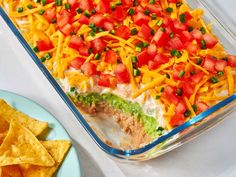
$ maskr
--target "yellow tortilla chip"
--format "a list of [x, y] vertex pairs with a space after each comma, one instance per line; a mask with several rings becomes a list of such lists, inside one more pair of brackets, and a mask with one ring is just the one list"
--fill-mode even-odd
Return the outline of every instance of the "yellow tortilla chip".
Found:
[[9, 124], [1, 115], [0, 117], [0, 133], [6, 132], [9, 128]]
[[[2, 132], [4, 133], [0, 133], [0, 145], [1, 145], [5, 138], [7, 134], [7, 132]], [[0, 175], [0, 177], [1, 177], [1, 176]]]
[[19, 166], [17, 165], [13, 165], [11, 166], [7, 166], [1, 167], [2, 169], [2, 175], [0, 175], [0, 177], [23, 177]]
[[29, 165], [21, 165], [21, 170], [24, 177], [52, 177], [54, 173], [55, 173], [62, 162], [71, 145], [72, 144], [68, 141], [62, 140], [54, 140], [50, 141], [46, 141], [42, 142], [42, 144], [48, 151], [52, 156], [56, 162], [54, 166], [52, 167], [42, 167], [33, 165], [27, 166]]
[[0, 147], [0, 166], [4, 166], [18, 164], [26, 164], [24, 163], [42, 166], [53, 166], [55, 163], [54, 159], [50, 155], [45, 148], [32, 133], [31, 131], [16, 122], [13, 121], [10, 123], [10, 127], [8, 133], [1, 146]]
[[37, 136], [43, 132], [48, 126], [48, 123], [46, 122], [42, 122], [32, 118], [25, 114], [21, 112], [16, 110], [6, 103], [4, 100], [0, 99], [0, 116], [2, 116], [6, 121], [10, 123], [12, 119], [13, 120], [18, 122], [22, 125], [30, 130], [36, 136]]

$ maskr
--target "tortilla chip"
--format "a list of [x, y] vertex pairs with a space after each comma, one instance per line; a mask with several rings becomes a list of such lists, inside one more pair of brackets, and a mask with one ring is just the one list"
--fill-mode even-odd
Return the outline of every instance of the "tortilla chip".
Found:
[[[2, 132], [4, 133], [0, 133], [0, 145], [1, 145], [5, 138], [7, 134], [7, 132]], [[0, 177], [1, 177], [1, 176], [0, 175]]]
[[7, 122], [1, 115], [0, 118], [0, 133], [6, 132], [9, 128], [9, 122]]
[[13, 120], [19, 123], [30, 130], [36, 136], [37, 136], [43, 132], [48, 126], [48, 123], [46, 122], [39, 121], [30, 117], [27, 115], [21, 112], [16, 110], [6, 103], [4, 100], [0, 99], [0, 114], [6, 121], [10, 123], [11, 121], [12, 120]]
[[55, 173], [62, 162], [71, 145], [72, 144], [68, 141], [62, 140], [54, 140], [50, 141], [46, 141], [42, 142], [43, 145], [48, 151], [52, 156], [56, 162], [55, 166], [51, 167], [43, 167], [32, 165], [29, 166], [25, 165], [21, 165], [21, 170], [24, 177], [52, 177], [54, 173]]
[[12, 121], [10, 125], [10, 128], [7, 135], [2, 144], [0, 147], [0, 166], [4, 166], [18, 164], [24, 164], [24, 163], [42, 166], [53, 166], [55, 163], [54, 159], [50, 155], [45, 148], [32, 133], [31, 131], [16, 122]]
[[22, 177], [22, 175], [20, 167], [17, 165], [13, 165], [11, 166], [6, 166], [2, 167], [2, 173], [1, 177]]

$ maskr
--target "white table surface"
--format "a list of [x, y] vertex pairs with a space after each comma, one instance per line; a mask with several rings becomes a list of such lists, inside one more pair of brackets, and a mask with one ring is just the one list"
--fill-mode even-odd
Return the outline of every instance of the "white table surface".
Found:
[[[27, 97], [39, 103], [57, 117], [66, 129], [74, 141], [74, 146], [77, 148], [83, 173], [85, 177], [142, 177], [146, 176], [151, 177], [236, 177], [236, 140], [235, 135], [236, 119], [236, 112], [230, 115], [228, 119], [215, 128], [189, 143], [158, 158], [146, 162], [134, 163], [123, 162], [111, 159], [107, 155], [101, 151], [86, 133], [68, 108], [38, 68], [10, 30], [0, 16], [0, 89], [11, 91]], [[236, 0], [217, 0], [219, 6], [217, 7], [227, 10], [228, 16], [235, 17], [236, 13], [235, 8]]]

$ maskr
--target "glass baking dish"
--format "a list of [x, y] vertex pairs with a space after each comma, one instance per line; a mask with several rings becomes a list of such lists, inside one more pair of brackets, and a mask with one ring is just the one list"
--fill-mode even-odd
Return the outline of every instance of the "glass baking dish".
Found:
[[[154, 158], [180, 146], [196, 137], [207, 130], [213, 127], [218, 123], [225, 119], [227, 115], [236, 110], [236, 94], [233, 95], [213, 106], [206, 111], [194, 117], [188, 121], [141, 148], [129, 150], [123, 150], [117, 146], [118, 147], [110, 146], [107, 142], [111, 142], [114, 144], [118, 144], [122, 136], [125, 136], [119, 128], [114, 124], [105, 120], [97, 120], [93, 117], [89, 117], [79, 111], [49, 72], [41, 62], [23, 37], [18, 29], [13, 24], [8, 16], [0, 6], [0, 14], [15, 35], [29, 54], [35, 63], [43, 73], [58, 93], [74, 114], [77, 119], [97, 145], [105, 152], [113, 157], [137, 161], [138, 160], [146, 160]], [[236, 37], [231, 29], [217, 17], [217, 11], [215, 12], [212, 7], [207, 1], [199, 0], [187, 0], [187, 2], [192, 9], [199, 8], [203, 9], [205, 13], [204, 20], [208, 23], [213, 23], [213, 30], [225, 48], [226, 51], [233, 54], [236, 50]], [[228, 21], [223, 21], [229, 24], [229, 19]]]

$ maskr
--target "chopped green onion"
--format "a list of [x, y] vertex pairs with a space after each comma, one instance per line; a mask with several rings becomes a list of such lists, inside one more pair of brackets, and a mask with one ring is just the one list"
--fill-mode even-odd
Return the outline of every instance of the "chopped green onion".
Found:
[[136, 46], [135, 49], [137, 52], [141, 52], [142, 51], [142, 47]]
[[219, 76], [223, 76], [224, 74], [224, 72], [222, 71], [218, 71], [217, 75]]
[[115, 34], [115, 30], [110, 30], [109, 33], [111, 34]]
[[51, 23], [54, 24], [56, 23], [56, 19], [52, 19]]
[[144, 13], [146, 15], [150, 15], [150, 11], [149, 10], [145, 10]]
[[213, 76], [213, 77], [210, 78], [211, 82], [214, 83], [218, 83], [219, 82], [218, 78], [217, 78]]
[[160, 99], [162, 97], [160, 95], [156, 95], [156, 99]]
[[23, 12], [23, 7], [18, 7], [17, 10], [18, 14], [19, 13]]
[[162, 127], [158, 127], [157, 131], [163, 131], [165, 129]]
[[133, 72], [134, 76], [139, 76], [140, 72], [138, 69], [134, 69]]
[[137, 61], [137, 57], [136, 56], [132, 56], [131, 59], [132, 63], [136, 63]]
[[203, 40], [201, 40], [201, 46], [202, 44], [201, 49], [206, 49], [206, 42], [203, 38]]
[[177, 96], [182, 96], [183, 95], [183, 91], [182, 88], [178, 88], [176, 91]]
[[133, 16], [135, 12], [133, 8], [130, 8], [128, 12], [128, 14], [132, 16], [132, 14]]
[[91, 12], [92, 14], [96, 14], [96, 10], [94, 9], [92, 9]]
[[173, 8], [169, 7], [167, 7], [166, 10], [166, 12], [171, 13], [173, 12]]
[[180, 58], [182, 56], [181, 52], [175, 49], [174, 49], [172, 50], [171, 50], [170, 54], [173, 56], [177, 56], [175, 57]]
[[32, 9], [34, 7], [30, 4], [28, 4], [27, 7], [28, 9]]
[[48, 54], [45, 54], [45, 57], [48, 61], [51, 57], [50, 53], [46, 53]]
[[185, 117], [189, 117], [191, 115], [191, 111], [190, 110], [186, 110], [188, 111], [185, 111], [184, 115]]
[[111, 10], [114, 11], [116, 7], [116, 5], [114, 3], [111, 7]]
[[96, 34], [93, 30], [91, 31], [90, 32], [90, 36], [94, 37]]
[[194, 105], [192, 105], [192, 107], [195, 113], [197, 112], [197, 107], [194, 103]]
[[201, 27], [200, 30], [202, 33], [203, 34], [205, 34], [206, 33], [206, 29], [203, 27]]
[[180, 71], [178, 76], [180, 77], [178, 78], [182, 78], [185, 74], [185, 71], [183, 70]]
[[46, 5], [46, 0], [41, 0], [41, 3], [43, 6]]
[[120, 1], [116, 3], [117, 6], [122, 5], [122, 2]]
[[149, 44], [148, 42], [144, 42], [143, 45], [144, 48], [146, 48], [150, 45]]
[[196, 62], [197, 65], [201, 65], [202, 61], [203, 61], [202, 58], [198, 58]]
[[44, 15], [42, 14], [46, 11], [43, 9], [41, 9], [37, 12], [41, 15]]
[[168, 73], [164, 75], [166, 76], [166, 78], [170, 79], [170, 75]]
[[38, 52], [39, 51], [36, 45], [34, 48], [33, 46], [33, 51], [36, 52]]
[[84, 14], [86, 17], [90, 17], [90, 14], [88, 10], [87, 9], [84, 13]]
[[161, 87], [160, 92], [164, 92], [164, 87]]
[[151, 35], [153, 36], [155, 34], [155, 30], [153, 29], [151, 29]]
[[191, 26], [189, 26], [188, 29], [189, 32], [193, 31], [194, 28]]
[[151, 18], [152, 20], [156, 20], [157, 19], [157, 15], [155, 14], [153, 14]]
[[161, 26], [163, 22], [161, 19], [159, 20], [158, 20], [156, 24], [157, 26]]
[[95, 26], [95, 24], [93, 23], [89, 23], [88, 27], [90, 28], [94, 28]]
[[71, 7], [69, 3], [65, 3], [65, 5], [64, 5], [66, 10], [69, 10]]
[[62, 0], [55, 0], [56, 7], [57, 6], [62, 6]]
[[149, 3], [151, 4], [155, 4], [155, 0], [150, 0]]
[[160, 27], [160, 30], [163, 32], [165, 32], [165, 28], [164, 27]]
[[139, 31], [135, 28], [134, 28], [132, 29], [131, 30], [131, 35], [136, 35], [138, 32]]
[[84, 11], [80, 8], [79, 8], [76, 10], [78, 14], [80, 14]]
[[46, 58], [44, 57], [42, 57], [40, 58], [41, 62], [45, 62], [46, 60]]
[[182, 4], [182, 2], [177, 2], [176, 5], [176, 7], [180, 7]]
[[174, 38], [174, 33], [172, 32], [169, 34], [170, 38]]
[[97, 60], [99, 59], [101, 55], [98, 53], [96, 53], [94, 57], [96, 61]]
[[179, 18], [180, 20], [180, 22], [185, 23], [186, 21], [186, 15], [184, 14], [180, 14]]
[[70, 90], [70, 92], [73, 92], [77, 89], [75, 87], [71, 87]]

